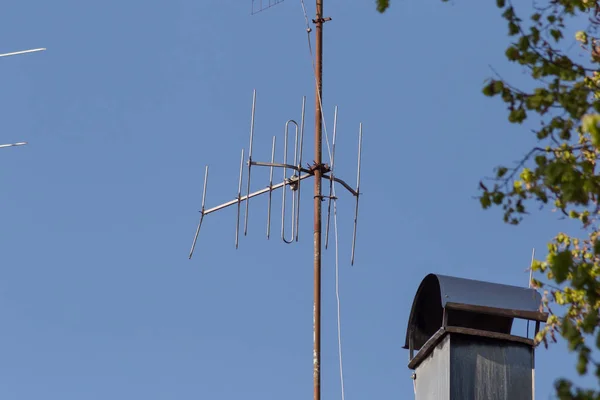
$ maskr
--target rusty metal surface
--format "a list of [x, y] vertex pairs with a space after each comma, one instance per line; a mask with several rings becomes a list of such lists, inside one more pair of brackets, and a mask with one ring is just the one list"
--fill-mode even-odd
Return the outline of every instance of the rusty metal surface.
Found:
[[[435, 274], [429, 274], [423, 279], [415, 296], [409, 319], [406, 333], [405, 348], [409, 348], [409, 335], [412, 329], [418, 337], [414, 338], [416, 343], [424, 343], [442, 324], [443, 309], [447, 303], [484, 307], [521, 312], [540, 312], [542, 305], [541, 295], [533, 289], [526, 288]], [[413, 348], [418, 349], [420, 345]]]
[[[314, 173], [314, 277], [313, 332], [313, 400], [320, 400], [321, 396], [321, 376], [320, 372], [321, 354], [321, 250], [322, 242], [321, 238], [322, 224], [321, 201], [322, 203], [322, 191], [321, 187], [323, 174], [320, 168], [315, 168]], [[322, 97], [322, 80], [323, 30], [323, 0], [316, 0], [316, 16], [315, 21], [316, 29], [315, 62], [315, 77], [316, 81], [315, 96], [316, 107], [315, 114], [315, 145], [314, 164], [321, 167], [322, 159], [322, 111], [321, 107]]]

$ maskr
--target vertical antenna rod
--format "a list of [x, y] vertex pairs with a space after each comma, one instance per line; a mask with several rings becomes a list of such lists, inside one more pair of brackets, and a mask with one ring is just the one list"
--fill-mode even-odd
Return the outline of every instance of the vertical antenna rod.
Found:
[[[254, 90], [253, 95], [252, 111], [251, 122], [250, 139], [248, 157], [248, 173], [247, 192], [247, 196], [251, 195], [250, 194], [250, 175], [252, 163], [252, 150], [253, 144], [254, 124], [255, 118], [256, 96], [256, 90]], [[245, 217], [244, 228], [244, 235], [247, 235], [248, 216], [249, 210], [249, 198], [247, 198], [246, 203]]]
[[362, 123], [360, 123], [359, 134], [358, 154], [357, 175], [356, 199], [355, 212], [352, 247], [351, 264], [352, 265], [354, 264], [355, 248], [357, 229], [358, 211], [360, 192], [360, 173], [361, 163], [362, 141]]
[[[244, 151], [242, 148], [241, 154], [240, 169], [238, 189], [237, 204], [237, 218], [235, 238], [235, 246], [238, 250], [239, 240], [239, 227], [240, 217], [241, 199], [241, 195], [243, 176]], [[248, 201], [248, 198], [245, 199]]]
[[[270, 167], [269, 190], [268, 208], [267, 227], [267, 239], [271, 238], [270, 237], [271, 215], [272, 193], [273, 187], [273, 166]], [[273, 136], [272, 145], [272, 149], [271, 164], [275, 163], [275, 154], [276, 138], [277, 137]]]
[[313, 368], [314, 400], [320, 400], [320, 388], [321, 380], [320, 371], [321, 349], [321, 236], [322, 225], [321, 220], [321, 210], [322, 194], [321, 190], [322, 176], [322, 77], [323, 64], [322, 62], [323, 46], [323, 27], [324, 23], [323, 14], [323, 0], [316, 0], [316, 17], [314, 21], [316, 26], [315, 67], [316, 82], [315, 95], [315, 120], [314, 191], [314, 293], [313, 316]]
[[[533, 272], [533, 265], [535, 258], [535, 248], [533, 248], [532, 250], [531, 263], [530, 261], [529, 275], [528, 288], [531, 288], [532, 284]], [[529, 320], [527, 320], [527, 333], [526, 337], [529, 338]]]
[[201, 215], [197, 228], [189, 255], [189, 259], [191, 259], [195, 250], [196, 244], [198, 238], [202, 223], [205, 213], [205, 203], [207, 183], [208, 173], [209, 168], [208, 165], [205, 168], [205, 172], [203, 188], [202, 196]]
[[335, 152], [336, 141], [337, 123], [337, 116], [338, 108], [336, 105], [334, 112], [333, 139], [332, 137], [332, 157], [331, 161], [329, 193], [327, 215], [326, 227], [325, 240], [325, 249], [328, 249], [329, 229], [330, 225], [331, 205], [333, 198], [333, 187]]

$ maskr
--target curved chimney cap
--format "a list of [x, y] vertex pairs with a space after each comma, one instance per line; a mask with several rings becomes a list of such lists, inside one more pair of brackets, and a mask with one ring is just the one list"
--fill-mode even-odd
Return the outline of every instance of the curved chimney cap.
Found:
[[421, 282], [414, 299], [408, 323], [404, 348], [408, 349], [411, 331], [413, 335], [413, 347], [416, 351], [442, 326], [444, 309], [451, 309], [498, 316], [511, 319], [518, 318], [546, 322], [547, 314], [543, 312], [541, 295], [533, 289], [461, 278], [429, 273]]

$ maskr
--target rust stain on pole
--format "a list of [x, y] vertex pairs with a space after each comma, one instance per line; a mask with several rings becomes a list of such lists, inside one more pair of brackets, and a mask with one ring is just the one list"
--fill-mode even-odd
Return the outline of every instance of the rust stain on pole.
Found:
[[321, 108], [322, 96], [322, 81], [323, 27], [323, 0], [316, 0], [316, 17], [314, 21], [316, 26], [315, 67], [316, 67], [315, 110], [315, 152], [314, 159], [315, 163], [314, 184], [314, 294], [313, 317], [313, 369], [314, 391], [314, 400], [320, 400], [320, 387], [321, 381], [320, 372], [321, 350], [321, 230], [322, 226], [321, 221], [321, 212], [322, 192], [321, 188], [322, 178], [322, 112]]

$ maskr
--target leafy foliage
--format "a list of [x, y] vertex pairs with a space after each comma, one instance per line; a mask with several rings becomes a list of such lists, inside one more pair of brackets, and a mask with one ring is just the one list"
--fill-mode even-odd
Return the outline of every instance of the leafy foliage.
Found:
[[[600, 145], [600, 75], [598, 71], [600, 41], [596, 35], [600, 22], [598, 0], [545, 0], [543, 4], [537, 3], [527, 20], [521, 19], [511, 1], [497, 0], [497, 5], [502, 11], [512, 42], [505, 52], [507, 59], [525, 69], [535, 86], [533, 90], [526, 91], [515, 87], [499, 76], [489, 80], [483, 88], [484, 95], [499, 98], [507, 105], [509, 123], [522, 124], [529, 118], [540, 121], [540, 126], [532, 130], [539, 142], [515, 167], [499, 166], [491, 183], [481, 182], [480, 202], [483, 208], [502, 207], [504, 222], [517, 225], [534, 205], [551, 205], [566, 218], [578, 223], [582, 229], [582, 237], [572, 237], [560, 232], [549, 245], [546, 260], [534, 262], [533, 269], [542, 273], [545, 281], [534, 279], [533, 286], [544, 289], [545, 305], [551, 313], [546, 325], [535, 339], [546, 345], [560, 335], [567, 341], [569, 349], [578, 355], [577, 372], [583, 375], [593, 372], [600, 383], [600, 364], [592, 358], [600, 349], [599, 313], [600, 309], [600, 230], [598, 226], [600, 213], [600, 174], [597, 167]], [[558, 398], [563, 399], [600, 399], [600, 390], [583, 390], [564, 378], [555, 383]], [[580, 45], [576, 52], [588, 55], [582, 62], [568, 54], [570, 45], [574, 40]], [[567, 29], [574, 26], [580, 29], [571, 40], [564, 39]], [[562, 311], [559, 315], [552, 313], [553, 304], [557, 304]]]
[[[485, 209], [501, 207], [505, 223], [518, 225], [531, 209], [551, 206], [553, 210], [581, 227], [580, 238], [560, 233], [548, 244], [548, 254], [545, 260], [536, 261], [532, 267], [544, 277], [532, 281], [535, 287], [544, 290], [544, 302], [550, 313], [547, 323], [535, 339], [540, 343], [555, 342], [558, 335], [566, 339], [569, 349], [578, 355], [577, 372], [582, 375], [594, 373], [598, 384], [596, 389], [586, 390], [565, 379], [558, 380], [555, 384], [558, 399], [600, 399], [600, 363], [593, 358], [600, 351], [600, 173], [597, 167], [600, 145], [600, 38], [597, 31], [600, 26], [600, 0], [536, 0], [531, 8], [524, 12], [526, 18], [518, 13], [525, 5], [515, 5], [509, 0], [495, 0], [506, 23], [511, 43], [505, 51], [506, 58], [529, 74], [533, 89], [525, 90], [515, 87], [498, 75], [487, 81], [483, 89], [483, 95], [500, 98], [506, 106], [510, 123], [536, 125], [532, 132], [538, 141], [538, 146], [534, 147], [514, 166], [498, 166], [494, 178], [480, 182], [480, 204]], [[377, 9], [383, 13], [389, 6], [389, 0], [377, 0]], [[579, 31], [574, 35], [569, 34], [574, 28]]]

